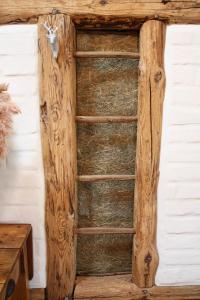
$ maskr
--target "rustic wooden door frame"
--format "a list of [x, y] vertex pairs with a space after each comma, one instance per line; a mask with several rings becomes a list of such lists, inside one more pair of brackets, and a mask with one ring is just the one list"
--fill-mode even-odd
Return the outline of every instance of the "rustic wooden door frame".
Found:
[[[75, 103], [76, 99], [75, 90], [75, 64], [74, 55], [75, 43], [73, 22], [77, 26], [88, 28], [95, 27], [119, 29], [124, 28], [138, 28], [144, 23], [141, 30], [140, 45], [141, 56], [140, 64], [139, 107], [139, 122], [137, 148], [137, 158], [135, 216], [135, 228], [136, 232], [134, 245], [133, 270], [133, 282], [137, 284], [132, 290], [129, 298], [150, 300], [159, 298], [176, 300], [191, 299], [200, 299], [200, 287], [196, 286], [175, 288], [155, 286], [155, 275], [158, 263], [158, 256], [156, 246], [156, 196], [158, 173], [162, 116], [162, 104], [164, 96], [165, 77], [163, 67], [163, 59], [165, 28], [164, 23], [200, 24], [200, 5], [197, 0], [185, 1], [172, 1], [152, 0], [139, 2], [118, 0], [117, 5], [114, 0], [100, 0], [66, 1], [54, 0], [50, 2], [46, 0], [36, 0], [28, 2], [24, 0], [4, 0], [1, 5], [0, 16], [0, 24], [22, 22], [39, 24], [40, 79], [41, 107], [41, 121], [46, 190], [46, 222], [47, 244], [47, 295], [49, 300], [72, 299], [76, 270], [76, 209], [77, 205], [76, 192], [76, 164]], [[47, 44], [44, 31], [41, 25], [47, 19], [51, 24], [60, 26], [59, 35], [60, 52], [57, 61], [52, 59], [50, 50]], [[110, 296], [109, 300], [114, 298]]]

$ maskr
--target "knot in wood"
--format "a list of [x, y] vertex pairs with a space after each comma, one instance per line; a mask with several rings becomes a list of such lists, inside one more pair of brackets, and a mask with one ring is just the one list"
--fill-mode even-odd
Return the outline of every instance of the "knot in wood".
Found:
[[162, 76], [162, 72], [160, 71], [156, 72], [156, 73], [154, 77], [154, 79], [157, 83], [158, 82], [161, 80]]
[[102, 5], [106, 5], [108, 2], [108, 0], [100, 0], [100, 4]]
[[145, 257], [144, 261], [146, 261], [144, 262], [148, 264], [152, 261], [152, 257], [149, 252]]
[[149, 300], [148, 296], [145, 296], [140, 299], [142, 300]]
[[54, 8], [52, 10], [52, 15], [56, 15], [57, 14], [61, 12], [57, 9], [55, 8]]

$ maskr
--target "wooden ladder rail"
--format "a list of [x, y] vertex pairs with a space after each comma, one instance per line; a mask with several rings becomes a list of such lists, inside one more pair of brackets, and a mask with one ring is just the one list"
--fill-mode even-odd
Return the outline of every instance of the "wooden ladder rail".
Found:
[[74, 53], [74, 57], [79, 58], [127, 58], [138, 59], [140, 58], [140, 54], [139, 53], [118, 51], [77, 51]]
[[134, 175], [121, 175], [110, 174], [106, 175], [78, 175], [77, 177], [77, 181], [84, 182], [93, 182], [107, 180], [116, 181], [120, 180], [118, 181], [134, 180], [136, 176]]
[[136, 116], [76, 116], [75, 118], [76, 122], [81, 123], [87, 123], [91, 124], [96, 123], [130, 123], [134, 122], [138, 120], [138, 117]]
[[110, 234], [135, 234], [135, 229], [133, 228], [126, 228], [108, 227], [87, 227], [83, 228], [76, 228], [75, 230], [77, 234], [84, 235], [94, 235], [99, 234], [97, 235]]

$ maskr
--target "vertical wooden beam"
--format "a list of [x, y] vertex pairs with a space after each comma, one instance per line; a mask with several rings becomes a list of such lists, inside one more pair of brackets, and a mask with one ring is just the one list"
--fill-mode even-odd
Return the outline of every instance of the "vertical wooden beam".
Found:
[[135, 225], [136, 233], [134, 241], [133, 268], [133, 279], [135, 284], [140, 287], [152, 287], [155, 282], [155, 276], [158, 264], [158, 256], [156, 243], [157, 201], [157, 186], [159, 170], [160, 143], [161, 137], [162, 114], [165, 84], [165, 76], [163, 66], [163, 59], [165, 39], [165, 25], [159, 21], [152, 20], [147, 22], [142, 26], [140, 34], [140, 64], [139, 69], [140, 73], [139, 84], [139, 109], [137, 151], [136, 185], [135, 200]]
[[[39, 45], [40, 79], [41, 111], [42, 146], [43, 146], [43, 157], [45, 174], [46, 196], [45, 210], [46, 214], [47, 265], [47, 292], [48, 300], [58, 300], [71, 299], [74, 287], [76, 268], [76, 237], [74, 233], [74, 228], [76, 224], [77, 199], [76, 198], [76, 144], [75, 121], [75, 102], [76, 98], [75, 91], [76, 80], [75, 71], [75, 63], [73, 55], [75, 46], [75, 29], [69, 16], [58, 15], [44, 16], [39, 18]], [[58, 27], [59, 53], [57, 60], [53, 58], [46, 36], [46, 32], [43, 25], [46, 20], [53, 27]]]

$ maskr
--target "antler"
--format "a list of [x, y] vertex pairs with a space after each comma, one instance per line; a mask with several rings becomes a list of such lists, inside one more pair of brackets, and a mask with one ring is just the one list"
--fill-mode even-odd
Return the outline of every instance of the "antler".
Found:
[[43, 25], [46, 30], [50, 33], [53, 33], [57, 31], [57, 27], [56, 26], [56, 30], [51, 27], [53, 26], [48, 26], [48, 24], [46, 20], [45, 23]]

